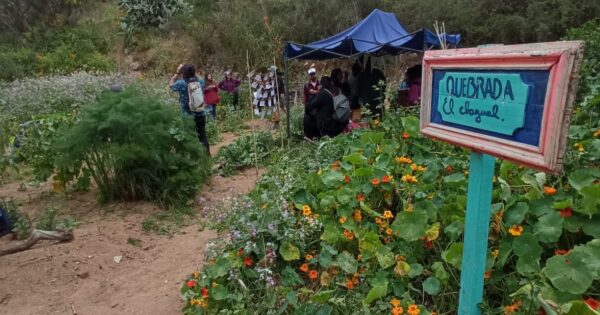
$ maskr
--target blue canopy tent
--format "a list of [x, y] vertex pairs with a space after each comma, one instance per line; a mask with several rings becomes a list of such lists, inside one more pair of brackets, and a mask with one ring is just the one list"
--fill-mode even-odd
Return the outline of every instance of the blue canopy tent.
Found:
[[[352, 57], [365, 54], [378, 56], [383, 55], [397, 55], [408, 52], [419, 52], [440, 47], [440, 38], [434, 33], [426, 28], [410, 33], [401, 25], [394, 14], [375, 9], [366, 18], [349, 28], [333, 36], [305, 45], [288, 42], [284, 46], [286, 107], [289, 113], [289, 95], [287, 87], [289, 83], [288, 76], [288, 60], [322, 60]], [[461, 39], [460, 35], [441, 34], [441, 36], [449, 46], [458, 46]], [[288, 137], [290, 134], [289, 115], [288, 116]]]

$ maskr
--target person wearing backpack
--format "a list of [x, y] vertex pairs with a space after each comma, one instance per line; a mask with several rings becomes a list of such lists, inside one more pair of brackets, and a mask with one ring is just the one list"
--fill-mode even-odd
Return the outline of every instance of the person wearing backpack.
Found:
[[196, 130], [199, 140], [205, 147], [209, 156], [210, 156], [210, 150], [206, 132], [206, 112], [204, 98], [204, 81], [196, 76], [196, 70], [194, 66], [187, 64], [180, 64], [177, 69], [176, 73], [171, 78], [168, 85], [171, 90], [178, 93], [182, 114], [192, 116], [196, 125]]
[[348, 122], [350, 112], [348, 103], [348, 114], [344, 121], [343, 117], [338, 117], [335, 113], [335, 108], [336, 102], [342, 103], [345, 97], [347, 104], [347, 98], [342, 94], [340, 89], [333, 84], [330, 77], [324, 76], [321, 80], [322, 88], [311, 103], [311, 105], [317, 109], [317, 126], [320, 136], [325, 136], [334, 137], [342, 133]]

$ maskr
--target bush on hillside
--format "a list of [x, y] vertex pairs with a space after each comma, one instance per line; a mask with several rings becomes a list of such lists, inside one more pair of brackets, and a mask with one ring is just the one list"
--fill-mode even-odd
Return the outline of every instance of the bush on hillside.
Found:
[[149, 200], [158, 202], [162, 206], [168, 207], [185, 205], [196, 193], [200, 185], [206, 181], [210, 173], [210, 159], [199, 142], [191, 119], [187, 117], [183, 119], [177, 108], [167, 106], [155, 100], [143, 96], [133, 87], [119, 93], [107, 93], [101, 96], [100, 101], [92, 106], [84, 107], [77, 123], [63, 133], [57, 147], [59, 154], [57, 161], [59, 172], [57, 179], [67, 183], [89, 174], [94, 180], [100, 191], [100, 199], [104, 201], [117, 200]]

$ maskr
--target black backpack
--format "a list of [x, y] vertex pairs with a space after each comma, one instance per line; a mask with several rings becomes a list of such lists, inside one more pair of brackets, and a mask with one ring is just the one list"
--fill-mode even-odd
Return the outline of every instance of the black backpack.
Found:
[[4, 235], [8, 233], [12, 232], [12, 224], [6, 209], [0, 206], [0, 236]]

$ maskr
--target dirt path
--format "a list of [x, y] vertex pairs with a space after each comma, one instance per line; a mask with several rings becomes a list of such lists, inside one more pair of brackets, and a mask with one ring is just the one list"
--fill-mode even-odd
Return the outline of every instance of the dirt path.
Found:
[[[75, 231], [75, 238], [71, 243], [59, 244], [39, 243], [33, 249], [0, 258], [0, 314], [179, 314], [183, 304], [178, 293], [182, 279], [201, 265], [206, 242], [217, 235], [213, 231], [202, 230], [194, 223], [170, 238], [142, 232], [141, 223], [149, 214], [160, 210], [148, 203], [117, 203], [103, 209], [95, 203], [93, 193], [72, 195], [59, 202], [59, 207], [77, 215], [79, 220], [84, 221]], [[248, 169], [235, 176], [227, 177], [214, 176], [206, 187], [200, 192], [198, 210], [204, 207], [215, 207], [231, 196], [250, 192], [262, 170]], [[43, 187], [20, 193], [10, 185], [0, 189], [0, 196], [10, 194], [23, 202], [22, 209], [29, 213], [38, 213], [47, 205]], [[210, 148], [214, 155], [219, 148], [233, 142], [237, 136], [223, 133], [223, 142]], [[6, 244], [7, 240], [0, 240], [0, 247]]]

